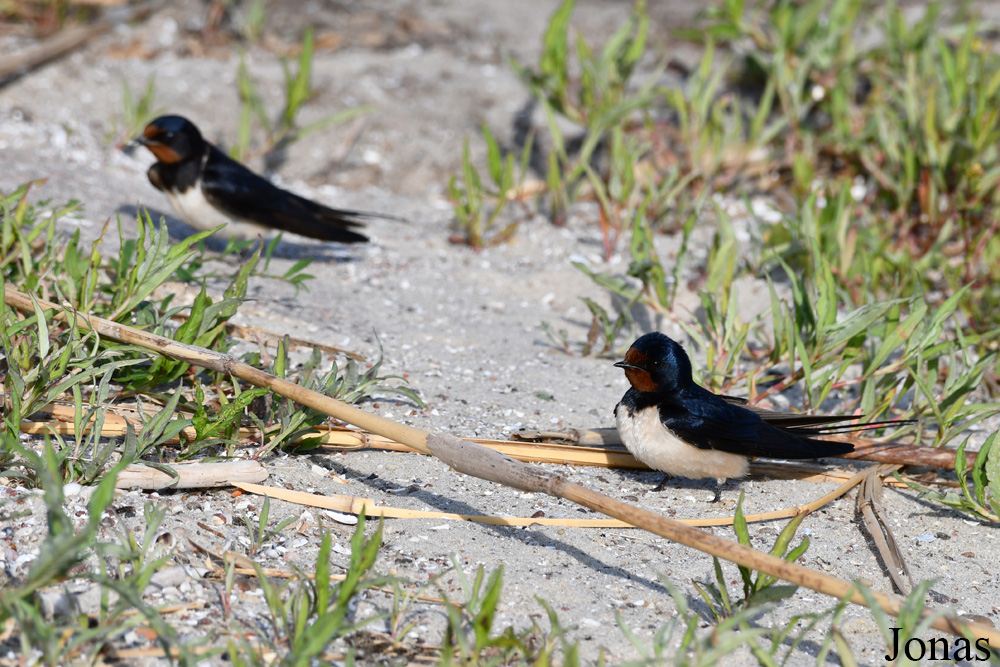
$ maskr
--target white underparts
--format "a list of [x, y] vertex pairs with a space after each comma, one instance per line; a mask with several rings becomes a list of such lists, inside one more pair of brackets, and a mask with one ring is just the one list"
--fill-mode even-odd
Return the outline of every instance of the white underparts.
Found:
[[259, 234], [266, 236], [274, 232], [273, 228], [250, 222], [235, 220], [212, 205], [203, 194], [200, 180], [183, 192], [164, 191], [175, 211], [191, 226], [199, 230], [209, 230], [221, 224], [227, 225], [213, 236], [225, 239], [233, 238], [240, 239], [254, 238]]
[[615, 412], [618, 431], [626, 448], [639, 460], [654, 469], [674, 475], [693, 479], [712, 478], [722, 481], [729, 478], [743, 477], [748, 472], [748, 457], [710, 449], [701, 449], [680, 439], [662, 423], [656, 406], [636, 411], [630, 417], [627, 409], [619, 405]]

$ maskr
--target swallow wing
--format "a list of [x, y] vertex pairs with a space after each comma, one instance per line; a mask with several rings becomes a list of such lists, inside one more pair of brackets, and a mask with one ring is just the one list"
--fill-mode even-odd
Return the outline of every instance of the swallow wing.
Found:
[[797, 459], [815, 458], [846, 453], [854, 449], [853, 444], [820, 440], [805, 437], [812, 431], [796, 435], [795, 429], [786, 430], [772, 425], [756, 412], [741, 406], [732, 404], [709, 392], [703, 390], [681, 402], [660, 403], [661, 422], [680, 438], [702, 449], [713, 449], [746, 456]]
[[748, 404], [747, 398], [719, 395], [723, 400], [732, 405], [738, 406], [755, 413], [764, 421], [772, 425], [789, 428], [830, 424], [858, 419], [857, 416], [838, 415], [836, 416], [810, 415], [783, 413]]
[[732, 405], [738, 406], [751, 411], [758, 415], [763, 421], [773, 426], [803, 435], [819, 435], [862, 431], [875, 429], [890, 425], [897, 426], [915, 423], [912, 419], [902, 420], [898, 419], [849, 424], [842, 423], [864, 418], [863, 416], [841, 415], [808, 415], [784, 413], [778, 412], [752, 405], [744, 398], [721, 395], [719, 397]]
[[352, 229], [362, 226], [367, 214], [330, 208], [281, 189], [230, 158], [213, 146], [204, 167], [201, 186], [206, 197], [213, 205], [234, 217], [309, 237], [323, 240], [345, 242], [366, 242], [368, 238]]

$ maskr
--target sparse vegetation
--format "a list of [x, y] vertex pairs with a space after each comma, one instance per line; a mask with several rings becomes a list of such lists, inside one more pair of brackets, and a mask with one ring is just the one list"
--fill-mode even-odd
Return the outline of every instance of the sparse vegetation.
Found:
[[[503, 156], [499, 144], [485, 125], [482, 133], [487, 145], [487, 166], [492, 185], [489, 190], [484, 186], [482, 177], [472, 162], [469, 151], [468, 141], [465, 142], [462, 157], [462, 181], [453, 175], [448, 186], [449, 197], [455, 202], [456, 224], [461, 234], [454, 238], [477, 249], [507, 240], [515, 233], [520, 221], [516, 219], [501, 226], [499, 230], [495, 230], [512, 200], [519, 197], [518, 190], [525, 177], [532, 144], [530, 138], [521, 153], [519, 164], [515, 166], [514, 155]], [[515, 168], [521, 176], [515, 177]]]
[[[364, 107], [350, 108], [327, 116], [306, 126], [300, 126], [298, 119], [301, 108], [314, 97], [315, 93], [311, 85], [315, 42], [312, 28], [306, 28], [299, 49], [299, 56], [294, 68], [283, 60], [284, 78], [284, 104], [277, 120], [273, 121], [252, 77], [245, 54], [241, 53], [237, 77], [241, 109], [237, 142], [231, 147], [230, 154], [242, 163], [254, 154], [263, 155], [270, 170], [280, 163], [280, 154], [284, 148], [312, 133], [370, 112], [370, 108]], [[251, 141], [255, 125], [264, 131], [266, 139], [263, 148], [251, 151]]]
[[[231, 455], [237, 426], [251, 422], [267, 435], [258, 456], [303, 437], [326, 417], [287, 401], [278, 401], [271, 412], [245, 413], [251, 401], [263, 393], [258, 389], [245, 389], [221, 372], [191, 377], [192, 387], [172, 387], [167, 394], [160, 393], [188, 373], [188, 364], [163, 357], [150, 358], [145, 351], [106, 341], [53, 321], [39, 309], [33, 317], [21, 319], [4, 305], [0, 313], [5, 323], [0, 338], [8, 357], [4, 399], [12, 415], [12, 426], [68, 391], [75, 395], [78, 425], [98, 412], [114, 387], [118, 395], [150, 394], [165, 407], [127, 448], [136, 458], [193, 424], [200, 438], [180, 450], [180, 459], [221, 445]], [[78, 310], [141, 327], [184, 343], [226, 353], [231, 344], [224, 327], [243, 301], [250, 278], [259, 275], [260, 247], [233, 274], [221, 300], [214, 302], [197, 270], [205, 260], [197, 243], [212, 232], [201, 232], [172, 246], [163, 225], [156, 229], [147, 214], [138, 216], [138, 238], [128, 239], [119, 225], [121, 252], [106, 260], [100, 253], [101, 240], [96, 241], [89, 252], [82, 250], [78, 233], [63, 242], [55, 233], [55, 221], [73, 207], [42, 211], [26, 203], [27, 186], [1, 199], [3, 219], [0, 267], [6, 282], [46, 298], [50, 296]], [[355, 402], [376, 393], [395, 393], [421, 405], [419, 397], [409, 388], [391, 383], [395, 376], [380, 376], [382, 354], [362, 373], [353, 358], [322, 373], [322, 358], [317, 349], [298, 372], [292, 372], [287, 341], [280, 344], [268, 364], [263, 364], [260, 352], [247, 355], [248, 362], [345, 401]], [[203, 284], [191, 306], [173, 306], [175, 292], [161, 287], [179, 274]], [[305, 266], [297, 263], [298, 271], [284, 277], [300, 287]], [[193, 419], [168, 420], [177, 408], [193, 411]], [[203, 406], [209, 393], [221, 404], [213, 415]], [[176, 324], [173, 317], [184, 314], [183, 322]], [[93, 436], [91, 446], [97, 448], [99, 439]], [[110, 450], [98, 458], [107, 462]]]
[[[979, 311], [999, 283], [988, 278], [1000, 245], [993, 231], [1000, 214], [990, 193], [995, 151], [982, 142], [996, 122], [987, 111], [1000, 83], [999, 58], [976, 45], [976, 21], [937, 32], [941, 9], [933, 4], [914, 28], [904, 31], [901, 10], [865, 11], [860, 0], [799, 4], [784, 1], [750, 11], [742, 2], [727, 2], [706, 13], [700, 39], [708, 40], [702, 62], [679, 89], [656, 85], [661, 67], [629, 85], [644, 51], [646, 18], [640, 2], [631, 21], [606, 42], [599, 64], [581, 37], [574, 52], [567, 37], [573, 2], [569, 0], [553, 15], [537, 69], [515, 66], [546, 111], [582, 126], [585, 147], [572, 167], [561, 161], [546, 195], [553, 201], [596, 198], [605, 249], [610, 253], [622, 231], [630, 231], [628, 276], [576, 265], [610, 295], [619, 314], [613, 317], [593, 299], [584, 299], [594, 321], [587, 340], [575, 345], [549, 323], [542, 325], [559, 349], [604, 355], [611, 353], [636, 304], [676, 321], [708, 359], [704, 380], [717, 391], [745, 384], [754, 400], [795, 386], [804, 392], [804, 409], [820, 405], [835, 390], [849, 390], [850, 406], [869, 416], [927, 417], [937, 424], [934, 444], [941, 445], [1000, 409], [1000, 402], [968, 403], [984, 375], [995, 375], [999, 357], [991, 341], [1000, 322]], [[748, 201], [745, 206], [756, 244], [737, 244], [732, 217], [721, 206], [705, 207], [706, 196], [731, 188], [761, 153], [793, 178], [776, 189], [796, 204], [776, 222], [755, 221]], [[771, 285], [770, 323], [741, 321], [735, 282], [743, 275], [766, 279]], [[718, 228], [705, 265], [695, 267], [687, 256], [692, 226], [713, 217]], [[683, 282], [699, 291], [703, 316], [676, 311], [676, 294]], [[680, 219], [681, 246], [670, 261], [660, 256], [655, 238], [660, 230], [676, 228]], [[662, 169], [652, 149], [654, 136], [674, 138], [664, 149], [679, 157]], [[886, 41], [861, 51], [850, 36], [881, 28]], [[718, 43], [739, 43], [742, 60], [718, 61]], [[551, 121], [545, 141], [560, 156], [563, 137]], [[936, 104], [926, 107], [915, 103], [929, 89]], [[596, 172], [594, 151], [603, 150], [605, 170]], [[640, 164], [646, 167], [643, 180], [631, 173]]]
[[[155, 628], [165, 651], [184, 646], [168, 625], [141, 598], [150, 574], [164, 562], [149, 545], [162, 514], [147, 506], [147, 533], [140, 545], [130, 535], [108, 545], [96, 539], [100, 517], [112, 501], [116, 473], [129, 463], [142, 461], [170, 472], [170, 461], [214, 453], [235, 455], [239, 426], [256, 426], [257, 456], [298, 442], [326, 417], [282, 399], [258, 415], [249, 408], [265, 391], [245, 388], [223, 374], [192, 375], [187, 364], [109, 341], [55, 320], [37, 307], [34, 316], [22, 317], [0, 301], [0, 345], [4, 351], [3, 422], [0, 432], [0, 475], [17, 480], [23, 486], [44, 488], [48, 512], [49, 539], [24, 582], [6, 589], [0, 599], [0, 623], [11, 618], [21, 629], [20, 641], [48, 665], [64, 664], [67, 658], [93, 654], [106, 641], [144, 619]], [[54, 231], [58, 218], [77, 209], [75, 204], [55, 208], [27, 203], [28, 185], [0, 198], [0, 265], [5, 287], [10, 284], [75, 308], [224, 353], [231, 346], [224, 325], [240, 306], [250, 278], [259, 275], [260, 247], [233, 274], [221, 300], [213, 303], [199, 271], [206, 261], [198, 242], [210, 232], [203, 232], [172, 246], [163, 227], [156, 228], [146, 214], [137, 219], [138, 237], [130, 240], [119, 228], [121, 251], [114, 258], [101, 255], [101, 238], [85, 251], [78, 233], [65, 240]], [[278, 346], [267, 370], [352, 403], [376, 393], [397, 393], [420, 405], [414, 390], [388, 383], [394, 378], [380, 375], [381, 355], [362, 373], [353, 358], [322, 373], [322, 358], [317, 349], [298, 373], [292, 370], [287, 340]], [[65, 580], [71, 572], [115, 591], [121, 597], [104, 618], [99, 632], [74, 630], [74, 625], [47, 624], [32, 603], [34, 592]], [[76, 439], [57, 434], [45, 435], [41, 451], [19, 440], [21, 421], [64, 395], [73, 398]], [[100, 435], [111, 396], [142, 396], [139, 406], [162, 403], [137, 433], [130, 428], [121, 443]], [[90, 503], [91, 523], [76, 531], [62, 509], [64, 483], [100, 484]], [[174, 292], [161, 287], [179, 274], [202, 285], [191, 306], [173, 306]], [[285, 526], [268, 527], [268, 503], [257, 519], [243, 518], [254, 551]], [[105, 568], [80, 570], [74, 566], [94, 557], [99, 560], [132, 558], [128, 576], [112, 576]], [[191, 425], [198, 437], [169, 450], [163, 446]], [[301, 286], [303, 265], [285, 278]], [[221, 406], [214, 412], [204, 407], [210, 393]], [[367, 547], [365, 569], [370, 567], [376, 547]], [[261, 354], [252, 354], [247, 360], [261, 365]], [[189, 419], [177, 414], [185, 409], [194, 413]], [[184, 648], [179, 657], [183, 662], [191, 658]], [[172, 318], [186, 314], [179, 326]]]
[[114, 143], [115, 147], [120, 149], [128, 142], [140, 135], [142, 131], [148, 123], [164, 113], [164, 109], [156, 104], [155, 76], [151, 75], [148, 79], [142, 94], [137, 97], [126, 80], [122, 82], [122, 105], [120, 117], [114, 118], [108, 137], [109, 143]]
[[[630, 314], [639, 306], [678, 323], [707, 360], [701, 381], [717, 392], [745, 392], [757, 401], [794, 387], [802, 393], [802, 409], [815, 408], [836, 395], [850, 408], [873, 419], [894, 416], [919, 419], [919, 426], [894, 430], [893, 436], [929, 431], [937, 447], [968, 436], [968, 428], [1000, 412], [995, 390], [1000, 361], [997, 350], [1000, 252], [997, 153], [1000, 59], [980, 37], [984, 26], [971, 16], [932, 2], [914, 23], [898, 7], [855, 0], [757, 3], [728, 0], [706, 10], [698, 28], [684, 35], [704, 44], [704, 56], [695, 70], [668, 63], [683, 78], [680, 87], [661, 84], [663, 70], [645, 50], [645, 8], [638, 2], [633, 18], [598, 49], [577, 36], [575, 50], [568, 34], [574, 2], [566, 0], [551, 18], [537, 66], [514, 65], [545, 113], [547, 134], [534, 137], [537, 146], [551, 147], [544, 195], [553, 222], [561, 225], [570, 206], [592, 200], [609, 260], [622, 237], [627, 245], [627, 274], [577, 263], [611, 300], [617, 315], [611, 315], [594, 299], [583, 299], [594, 320], [587, 338], [577, 343], [549, 321], [541, 325], [557, 350], [605, 356], [618, 354], [622, 332], [635, 330]], [[927, 497], [981, 519], [996, 521], [1000, 476], [995, 435], [988, 438], [970, 466], [962, 444], [957, 462], [961, 493], [941, 492], [910, 482]], [[736, 281], [744, 276], [768, 281], [771, 310], [748, 322], [741, 319]], [[694, 221], [717, 225], [706, 261], [698, 266], [688, 254]], [[720, 621], [736, 611], [722, 585], [701, 588]], [[698, 317], [676, 307], [682, 285], [700, 296]], [[581, 128], [574, 159], [568, 157], [565, 123]], [[681, 237], [669, 260], [658, 249], [662, 232]], [[764, 218], [749, 198], [764, 195], [772, 214]], [[750, 241], [736, 242], [738, 224]], [[858, 34], [881, 36], [859, 42]]]
[[[1000, 412], [1000, 403], [981, 388], [1000, 371], [1000, 241], [997, 203], [1000, 69], [973, 19], [951, 20], [933, 3], [917, 24], [906, 24], [902, 10], [853, 0], [802, 3], [785, 0], [754, 6], [728, 0], [707, 11], [700, 30], [688, 36], [704, 41], [704, 56], [678, 87], [663, 84], [662, 73], [677, 63], [650, 63], [649, 19], [640, 1], [628, 21], [601, 46], [569, 38], [574, 2], [566, 0], [551, 18], [538, 65], [512, 64], [541, 107], [547, 132], [507, 151], [485, 125], [486, 165], [481, 174], [466, 140], [461, 171], [448, 183], [460, 241], [478, 248], [505, 241], [533, 214], [525, 184], [532, 163], [546, 186], [538, 207], [560, 225], [581, 201], [592, 204], [605, 261], [626, 253], [626, 275], [576, 263], [615, 306], [611, 314], [597, 295], [583, 300], [593, 324], [583, 342], [542, 323], [559, 349], [588, 356], [614, 356], [638, 308], [679, 322], [706, 361], [701, 381], [716, 391], [748, 393], [756, 401], [795, 387], [806, 410], [833, 399], [874, 419], [899, 416], [923, 420], [892, 435], [932, 432], [937, 447], [964, 438], [957, 457], [958, 490], [946, 492], [905, 479], [928, 499], [981, 521], [1000, 522], [1000, 437], [990, 434], [971, 463], [969, 428]], [[161, 648], [184, 665], [203, 657], [142, 597], [150, 578], [170, 554], [156, 537], [165, 512], [144, 506], [144, 533], [102, 532], [101, 517], [113, 507], [115, 477], [126, 464], [141, 461], [169, 472], [174, 462], [203, 457], [265, 456], [279, 449], [310, 448], [310, 435], [326, 416], [220, 374], [99, 338], [42, 312], [18, 313], [0, 303], [0, 346], [4, 350], [0, 476], [43, 493], [47, 533], [29, 573], [0, 590], [0, 622], [5, 642], [38, 664], [94, 663], [112, 641], [140, 625], [151, 627]], [[451, 601], [440, 574], [419, 585], [375, 571], [383, 534], [361, 515], [341, 577], [333, 574], [334, 535], [323, 527], [314, 565], [281, 584], [255, 566], [268, 615], [253, 626], [235, 622], [213, 647], [235, 665], [352, 663], [355, 637], [384, 621], [393, 642], [408, 640], [417, 594], [438, 588], [445, 631], [433, 654], [441, 664], [580, 664], [579, 647], [552, 605], [538, 599], [547, 621], [518, 629], [498, 623], [504, 569], [465, 571], [456, 557], [446, 573], [456, 578], [462, 595]], [[44, 299], [223, 353], [233, 346], [225, 326], [245, 300], [250, 279], [268, 277], [307, 287], [306, 259], [276, 277], [267, 273], [274, 248], [230, 243], [221, 256], [246, 258], [231, 276], [210, 268], [201, 233], [174, 244], [146, 213], [139, 216], [134, 240], [119, 227], [118, 254], [56, 234], [56, 222], [78, 205], [29, 204], [27, 185], [0, 198], [0, 267], [5, 283]], [[715, 664], [736, 650], [750, 651], [762, 664], [783, 664], [810, 631], [829, 628], [817, 648], [819, 664], [834, 649], [850, 665], [853, 651], [840, 628], [846, 602], [776, 624], [762, 621], [797, 591], [771, 577], [740, 567], [736, 596], [725, 565], [714, 560], [715, 581], [693, 582], [701, 601], [662, 578], [677, 612], [646, 639], [617, 617], [641, 664]], [[284, 105], [277, 119], [266, 109], [245, 57], [239, 61], [240, 129], [232, 153], [242, 160], [254, 152], [270, 159], [307, 134], [367, 111], [353, 108], [301, 128], [299, 114], [312, 97], [313, 33], [304, 33], [297, 63], [285, 66]], [[329, 364], [318, 349], [297, 365], [288, 339], [243, 356], [248, 363], [350, 403], [389, 393], [423, 406], [402, 377], [381, 375], [382, 349], [366, 369], [349, 357]], [[82, 580], [118, 594], [104, 600], [97, 616], [42, 617], [38, 592]], [[20, 423], [58, 398], [72, 403], [75, 437], [53, 432], [25, 442]], [[250, 556], [260, 552], [298, 517], [273, 523], [268, 502], [238, 516]], [[116, 137], [134, 136], [156, 112], [153, 79], [138, 97], [126, 86]], [[771, 310], [751, 321], [742, 321], [736, 281], [748, 276], [768, 281]], [[134, 400], [143, 423], [115, 441], [100, 436], [109, 402]], [[923, 635], [931, 620], [919, 618], [931, 583], [918, 584], [896, 624], [901, 640]], [[20, 20], [63, 22], [71, 4], [16, 2], [0, 11]], [[805, 554], [809, 540], [790, 547], [804, 514], [778, 534], [770, 553], [793, 562]], [[65, 509], [67, 483], [96, 486], [82, 520]], [[259, 41], [268, 11], [263, 0], [248, 6], [242, 38]], [[368, 594], [389, 588], [392, 596], [387, 617], [357, 613]], [[714, 223], [714, 238], [703, 264], [690, 252], [695, 226]], [[762, 189], [779, 218], [759, 221], [749, 200]], [[197, 286], [193, 303], [181, 305], [166, 284], [176, 280]], [[679, 294], [698, 294], [699, 317], [681, 311]], [[873, 616], [887, 643], [892, 641], [889, 618], [873, 604]], [[740, 544], [751, 544], [740, 501], [735, 529]], [[236, 575], [229, 559], [220, 592], [228, 601]], [[743, 203], [748, 231], [719, 197]], [[875, 30], [884, 39], [862, 47], [854, 35]], [[676, 235], [676, 252], [663, 253], [663, 234]], [[251, 150], [255, 127], [267, 136], [262, 148]], [[580, 128], [579, 140], [566, 136], [566, 122]], [[778, 175], [749, 186], [761, 172]]]

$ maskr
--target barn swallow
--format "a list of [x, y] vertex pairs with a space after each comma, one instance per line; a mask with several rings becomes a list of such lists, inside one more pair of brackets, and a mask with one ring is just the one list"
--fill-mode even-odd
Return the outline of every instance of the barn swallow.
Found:
[[150, 150], [157, 160], [149, 169], [147, 175], [153, 186], [165, 193], [176, 213], [195, 229], [208, 230], [226, 224], [216, 235], [225, 238], [251, 238], [278, 230], [322, 240], [349, 243], [367, 242], [367, 237], [353, 230], [363, 226], [363, 220], [374, 217], [393, 217], [370, 213], [333, 209], [279, 188], [230, 157], [204, 138], [196, 126], [186, 118], [169, 115], [154, 119], [134, 141]]
[[719, 499], [722, 483], [729, 478], [740, 478], [748, 472], [749, 458], [760, 457], [791, 459], [807, 459], [841, 455], [855, 450], [853, 444], [816, 439], [811, 436], [883, 426], [886, 422], [832, 426], [828, 425], [858, 419], [853, 416], [825, 416], [784, 414], [746, 405], [746, 400], [714, 394], [693, 382], [691, 361], [680, 345], [662, 333], [655, 332], [640, 336], [625, 354], [625, 359], [614, 364], [623, 369], [631, 387], [615, 408], [617, 428], [625, 446], [637, 459], [654, 469], [673, 475], [696, 479], [713, 478], [718, 482], [714, 502]]

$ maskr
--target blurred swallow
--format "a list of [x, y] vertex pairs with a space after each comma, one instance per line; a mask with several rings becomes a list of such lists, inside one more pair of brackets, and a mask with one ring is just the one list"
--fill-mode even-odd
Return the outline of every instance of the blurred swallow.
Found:
[[636, 458], [655, 470], [692, 479], [714, 478], [717, 483], [715, 502], [719, 498], [722, 483], [729, 478], [739, 478], [747, 473], [750, 459], [756, 457], [791, 459], [808, 459], [841, 455], [855, 450], [853, 444], [816, 439], [812, 436], [879, 427], [888, 422], [833, 426], [828, 425], [858, 419], [853, 416], [822, 416], [779, 413], [746, 405], [746, 400], [714, 394], [693, 382], [690, 360], [680, 345], [665, 335], [655, 332], [637, 338], [623, 359], [613, 365], [622, 368], [631, 386], [615, 409], [617, 428], [626, 447]]
[[393, 218], [377, 214], [333, 209], [279, 188], [230, 157], [206, 140], [192, 122], [180, 116], [162, 116], [150, 122], [134, 142], [147, 148], [158, 160], [148, 169], [148, 177], [153, 186], [165, 193], [176, 213], [195, 229], [208, 230], [226, 224], [216, 235], [225, 238], [250, 238], [276, 231], [285, 231], [316, 239], [349, 243], [367, 242], [367, 237], [354, 230], [363, 226], [363, 221], [372, 217]]

